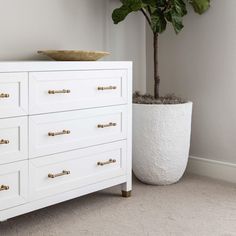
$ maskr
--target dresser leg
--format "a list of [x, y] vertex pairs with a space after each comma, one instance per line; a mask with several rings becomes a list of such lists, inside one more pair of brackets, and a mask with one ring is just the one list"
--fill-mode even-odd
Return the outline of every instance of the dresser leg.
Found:
[[126, 198], [131, 197], [131, 192], [133, 191], [129, 190], [131, 191], [122, 191], [122, 197]]
[[128, 181], [125, 183], [121, 185], [122, 195], [122, 197], [129, 198], [127, 197], [131, 197], [132, 187], [132, 177], [130, 177]]

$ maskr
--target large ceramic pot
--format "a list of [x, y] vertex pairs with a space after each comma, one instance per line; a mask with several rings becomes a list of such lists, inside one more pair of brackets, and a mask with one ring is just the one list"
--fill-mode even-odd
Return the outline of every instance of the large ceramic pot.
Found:
[[181, 178], [185, 171], [187, 164], [189, 155], [191, 128], [192, 102], [182, 104], [166, 105], [159, 105], [133, 104], [133, 170], [136, 177], [144, 183], [158, 185], [165, 185], [175, 183]]

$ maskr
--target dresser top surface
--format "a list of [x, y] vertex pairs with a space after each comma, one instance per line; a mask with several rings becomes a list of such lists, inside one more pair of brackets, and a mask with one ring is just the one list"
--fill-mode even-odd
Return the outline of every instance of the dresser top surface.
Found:
[[114, 69], [132, 69], [132, 62], [130, 61], [82, 61], [28, 61], [0, 61], [0, 73], [5, 72], [23, 72], [44, 71], [54, 71], [75, 70], [93, 70]]

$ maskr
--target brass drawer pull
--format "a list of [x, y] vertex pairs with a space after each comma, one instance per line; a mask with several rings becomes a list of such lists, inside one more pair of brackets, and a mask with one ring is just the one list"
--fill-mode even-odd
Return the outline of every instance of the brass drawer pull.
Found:
[[9, 144], [10, 143], [9, 140], [6, 140], [2, 139], [1, 141], [0, 139], [0, 144]]
[[113, 127], [117, 125], [118, 124], [110, 122], [109, 124], [98, 124], [97, 127], [100, 128], [104, 128]]
[[60, 132], [50, 132], [49, 131], [48, 136], [54, 137], [52, 136], [64, 135], [69, 134], [72, 132], [69, 130], [64, 130]]
[[109, 159], [108, 161], [104, 162], [97, 162], [98, 167], [99, 166], [102, 166], [114, 163], [116, 163], [116, 160], [114, 159]]
[[49, 89], [48, 94], [67, 94], [71, 92], [72, 91], [64, 89], [62, 90], [50, 90]]
[[10, 187], [5, 185], [1, 185], [0, 187], [0, 191], [10, 190], [9, 189]]
[[69, 175], [70, 173], [70, 171], [63, 170], [61, 173], [55, 174], [50, 174], [52, 173], [48, 174], [48, 178], [54, 178], [62, 176]]
[[101, 90], [115, 90], [118, 88], [116, 86], [112, 86], [104, 87], [100, 86], [96, 89]]
[[11, 96], [8, 94], [1, 93], [0, 96], [0, 98], [9, 98]]

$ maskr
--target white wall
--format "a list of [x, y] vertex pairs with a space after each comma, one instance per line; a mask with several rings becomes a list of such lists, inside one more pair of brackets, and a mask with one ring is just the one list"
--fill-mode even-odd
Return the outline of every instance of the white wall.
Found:
[[104, 43], [105, 33], [106, 1], [88, 0], [6, 0], [0, 0], [0, 27], [1, 31], [0, 42], [0, 60], [19, 60], [34, 59], [38, 58], [36, 52], [39, 49], [72, 49], [76, 48], [89, 49], [94, 49], [103, 50], [105, 47]]
[[134, 90], [138, 90], [144, 92], [146, 91], [146, 51], [145, 46], [146, 42], [145, 27], [145, 20], [143, 16], [139, 13], [130, 14], [126, 19], [126, 20], [116, 25], [113, 24], [111, 17], [112, 12], [116, 7], [121, 5], [120, 0], [109, 0], [108, 12], [107, 13], [108, 17], [107, 26], [108, 31], [107, 34], [107, 41], [108, 49], [113, 55], [108, 59], [117, 60], [129, 60], [133, 61], [134, 73], [134, 82], [133, 84]]
[[113, 8], [121, 3], [117, 0], [6, 0], [0, 0], [0, 60], [30, 60], [45, 59], [36, 54], [37, 50], [48, 49], [73, 49], [96, 50], [108, 50], [113, 54], [107, 60], [134, 60], [134, 73], [135, 77], [134, 82], [135, 89], [144, 90], [146, 85], [145, 78], [146, 69], [145, 62], [145, 33], [143, 17], [137, 16], [130, 16], [126, 22], [117, 26], [113, 25], [111, 15]]
[[[236, 0], [213, 0], [211, 10], [202, 16], [195, 15], [193, 12], [185, 18], [185, 28], [183, 32], [176, 36], [171, 28], [161, 36], [160, 51], [160, 61], [162, 94], [166, 93], [173, 92], [194, 102], [193, 123], [191, 150], [191, 155], [215, 160], [236, 163], [236, 94], [235, 90], [236, 86], [236, 16], [235, 12], [236, 6]], [[148, 65], [152, 62], [151, 53], [151, 35], [149, 31], [147, 34], [147, 43]], [[150, 92], [152, 79], [148, 77], [147, 87]], [[148, 76], [152, 73], [152, 69], [149, 65], [148, 70]]]

